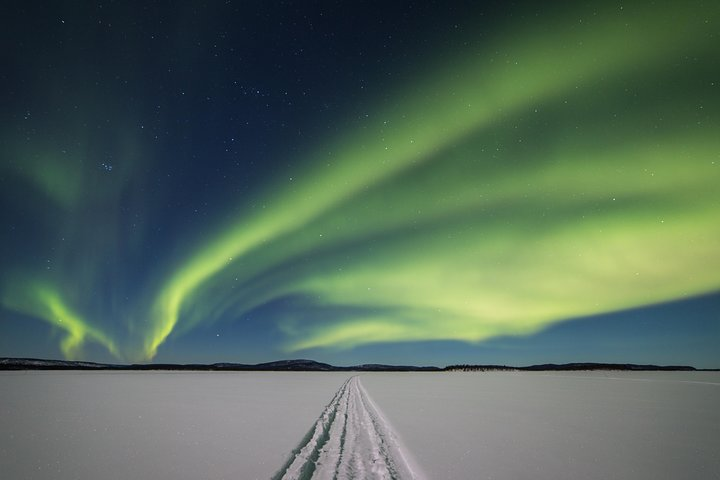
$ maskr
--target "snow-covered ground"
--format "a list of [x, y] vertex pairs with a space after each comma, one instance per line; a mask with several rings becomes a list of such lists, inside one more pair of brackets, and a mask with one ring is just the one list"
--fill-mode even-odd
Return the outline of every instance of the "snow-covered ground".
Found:
[[4, 479], [245, 479], [262, 478], [345, 478], [399, 478], [474, 479], [720, 479], [720, 373], [698, 372], [460, 373], [302, 373], [248, 372], [231, 373], [93, 372], [1, 372], [0, 377], [0, 477]]
[[346, 373], [214, 372], [185, 373], [141, 372], [0, 372], [0, 480], [96, 480], [100, 479], [221, 480], [268, 479], [279, 470], [341, 385], [350, 375]]
[[441, 479], [554, 480], [615, 479], [640, 480], [720, 479], [720, 372], [582, 372], [572, 373], [519, 373], [488, 373], [384, 374], [362, 375], [362, 383], [430, 478]]

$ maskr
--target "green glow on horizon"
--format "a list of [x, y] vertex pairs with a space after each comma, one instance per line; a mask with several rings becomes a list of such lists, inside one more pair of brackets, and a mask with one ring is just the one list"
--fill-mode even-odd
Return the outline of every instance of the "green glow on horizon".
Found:
[[121, 357], [119, 350], [111, 338], [86, 321], [65, 302], [58, 291], [49, 285], [37, 284], [32, 284], [23, 289], [12, 291], [3, 299], [3, 305], [10, 308], [41, 319], [67, 333], [59, 345], [66, 359], [81, 359], [83, 345], [89, 340], [105, 347], [116, 359]]
[[[539, 168], [528, 168], [503, 177], [494, 188], [484, 188], [474, 198], [461, 195], [463, 184], [454, 179], [445, 185], [440, 171], [429, 171], [426, 180], [433, 178], [438, 189], [447, 191], [449, 184], [456, 187], [454, 193], [469, 203], [461, 203], [461, 214], [447, 222], [447, 211], [433, 218], [432, 204], [419, 196], [406, 203], [425, 210], [425, 224], [415, 224], [412, 230], [375, 244], [372, 250], [356, 252], [352, 263], [345, 261], [343, 271], [325, 271], [315, 267], [314, 274], [300, 275], [290, 290], [306, 292], [322, 305], [371, 305], [379, 312], [371, 317], [337, 322], [287, 321], [284, 329], [290, 336], [301, 338], [287, 344], [288, 351], [319, 347], [349, 347], [376, 341], [392, 342], [428, 339], [479, 341], [499, 335], [530, 334], [556, 321], [630, 308], [713, 291], [718, 285], [720, 224], [717, 220], [717, 208], [720, 203], [716, 159], [720, 144], [709, 131], [707, 137], [687, 136], [663, 139], [665, 143], [634, 144], [624, 149], [611, 148], [599, 155], [585, 148], [560, 152], [549, 161], [538, 161]], [[394, 204], [410, 192], [385, 192], [385, 202]], [[438, 198], [429, 191], [423, 191], [425, 199]], [[379, 204], [374, 211], [379, 216], [383, 211]], [[378, 203], [367, 199], [359, 204]]]
[[[502, 60], [487, 52], [451, 63], [398, 93], [391, 107], [380, 107], [365, 124], [317, 150], [290, 182], [279, 182], [267, 190], [264, 210], [242, 217], [196, 249], [168, 279], [156, 300], [144, 352], [149, 359], [183, 320], [186, 330], [231, 308], [240, 313], [282, 295], [304, 294], [318, 299], [318, 305], [362, 305], [391, 313], [318, 325], [283, 325], [291, 338], [288, 350], [402, 340], [453, 339], [476, 341], [504, 334], [529, 333], [566, 319], [709, 292], [720, 287], [717, 248], [717, 167], [712, 166], [719, 147], [710, 124], [675, 142], [637, 139], [631, 147], [594, 154], [585, 151], [545, 152], [542, 166], [522, 165], [527, 171], [497, 173], [488, 189], [477, 189], [483, 171], [470, 165], [472, 177], [433, 187], [432, 178], [421, 184], [405, 180], [429, 163], [443, 165], [451, 176], [454, 163], [468, 167], [475, 159], [489, 156], [472, 149], [472, 138], [537, 106], [555, 105], [578, 90], [591, 93], [605, 82], [667, 67], [668, 58], [692, 48], [705, 48], [712, 23], [698, 19], [689, 7], [669, 9], [653, 8], [616, 15], [606, 11], [573, 31], [549, 26], [541, 33], [529, 30], [497, 44]], [[264, 288], [253, 286], [259, 275], [303, 255], [336, 249], [377, 235], [376, 247], [364, 255], [358, 246], [342, 272], [323, 270], [323, 262], [333, 265], [331, 253], [319, 264], [294, 274], [274, 275]], [[396, 243], [382, 239], [400, 226], [432, 219], [427, 225], [472, 210], [497, 209], [511, 225], [489, 216], [476, 223], [470, 214], [460, 220], [459, 231], [468, 230], [461, 245], [425, 230], [427, 239], [404, 236]], [[208, 294], [234, 276], [257, 298], [242, 294]], [[572, 213], [593, 203], [603, 204], [608, 213], [588, 213], [586, 220]], [[547, 226], [531, 216], [544, 213], [551, 216], [559, 211], [569, 218], [553, 218]], [[661, 173], [651, 180], [641, 171], [649, 167]], [[419, 204], [429, 212], [418, 215], [409, 213]], [[628, 176], [613, 174], [622, 167], [632, 170]], [[622, 207], [612, 205], [611, 196], [622, 199]], [[536, 228], [543, 234], [537, 242], [531, 240]], [[470, 144], [467, 153], [452, 149]], [[414, 191], [429, 184], [430, 193]], [[628, 277], [622, 268], [636, 270]], [[378, 286], [364, 291], [362, 285]]]

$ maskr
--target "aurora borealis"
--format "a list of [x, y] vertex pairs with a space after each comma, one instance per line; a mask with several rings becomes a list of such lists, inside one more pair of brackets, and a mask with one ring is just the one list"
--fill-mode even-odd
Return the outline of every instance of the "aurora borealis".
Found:
[[[347, 358], [403, 362], [444, 361], [472, 361], [506, 343], [505, 361], [602, 360], [719, 364], [720, 328], [720, 5], [699, 2], [593, 2], [569, 9], [558, 4], [363, 2], [356, 3], [254, 2], [77, 4], [20, 2], [4, 7], [6, 58], [2, 81], [0, 272], [0, 355], [143, 361], [262, 361], [297, 355], [345, 364]], [[566, 346], [593, 353], [599, 337], [615, 345], [607, 358], [563, 358]], [[560, 332], [552, 347], [543, 343], [552, 331]]]

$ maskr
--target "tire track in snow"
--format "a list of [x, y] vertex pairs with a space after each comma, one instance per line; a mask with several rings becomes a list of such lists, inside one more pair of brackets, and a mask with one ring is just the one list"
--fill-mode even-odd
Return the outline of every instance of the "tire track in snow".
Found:
[[308, 433], [293, 452], [290, 458], [280, 471], [274, 476], [272, 480], [289, 480], [332, 479], [342, 480], [357, 479], [391, 479], [404, 480], [425, 478], [411, 464], [398, 439], [388, 423], [363, 387], [358, 376], [353, 376], [344, 383]]

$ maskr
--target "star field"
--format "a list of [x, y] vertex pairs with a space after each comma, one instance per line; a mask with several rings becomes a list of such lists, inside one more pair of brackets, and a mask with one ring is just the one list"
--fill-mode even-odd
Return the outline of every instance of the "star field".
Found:
[[720, 338], [720, 115], [719, 6], [702, 2], [587, 3], [581, 6], [460, 2], [331, 3], [230, 2], [82, 3], [14, 2], [5, 7], [7, 28], [1, 33], [8, 65], [0, 79], [3, 91], [0, 178], [0, 355], [135, 361], [264, 361], [296, 355], [336, 363], [370, 362], [409, 363], [604, 361], [717, 365], [716, 341]]

